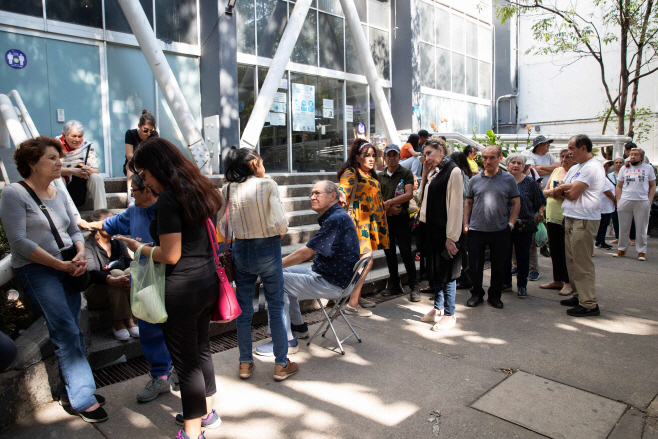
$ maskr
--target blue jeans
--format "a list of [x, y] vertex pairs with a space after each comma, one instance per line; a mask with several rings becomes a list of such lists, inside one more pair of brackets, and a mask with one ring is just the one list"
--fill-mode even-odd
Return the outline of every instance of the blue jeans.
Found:
[[51, 340], [56, 347], [55, 353], [58, 359], [60, 374], [60, 398], [70, 401], [72, 408], [79, 412], [84, 412], [97, 403], [94, 393], [96, 387], [92, 372], [85, 354], [85, 341], [84, 334], [79, 325], [81, 310], [81, 294], [64, 281], [66, 273], [36, 263], [32, 263], [14, 270], [18, 279], [21, 283], [25, 292], [34, 305], [38, 306], [43, 312]]
[[288, 347], [284, 308], [284, 288], [281, 249], [281, 241], [278, 235], [273, 237], [254, 239], [236, 239], [233, 250], [236, 291], [236, 296], [242, 312], [236, 320], [238, 344], [240, 355], [239, 359], [240, 363], [253, 363], [251, 327], [254, 310], [254, 292], [257, 279], [259, 275], [263, 284], [268, 308], [269, 321], [273, 342], [273, 349], [276, 364], [285, 367], [288, 363], [287, 359]]
[[146, 360], [151, 366], [150, 374], [154, 377], [164, 376], [170, 373], [172, 366], [171, 358], [165, 342], [161, 326], [160, 324], [152, 324], [138, 319], [138, 323], [140, 339], [140, 344]]
[[456, 282], [456, 280], [454, 280], [440, 285], [435, 284], [434, 287], [435, 294], [434, 303], [434, 308], [438, 310], [444, 310], [444, 315], [449, 316], [453, 316], [455, 311]]

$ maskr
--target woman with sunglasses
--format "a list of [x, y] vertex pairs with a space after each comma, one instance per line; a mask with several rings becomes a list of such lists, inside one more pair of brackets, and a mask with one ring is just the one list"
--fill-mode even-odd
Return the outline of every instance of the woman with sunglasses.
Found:
[[124, 173], [127, 177], [128, 206], [133, 205], [134, 203], [134, 199], [130, 192], [130, 177], [132, 173], [128, 166], [128, 162], [132, 159], [135, 152], [141, 143], [149, 138], [158, 137], [158, 133], [155, 129], [156, 124], [155, 117], [147, 110], [145, 108], [140, 116], [137, 129], [130, 129], [126, 131], [125, 138], [125, 145], [126, 159], [124, 165]]
[[[389, 248], [389, 238], [387, 221], [379, 178], [374, 168], [378, 152], [377, 148], [366, 140], [357, 138], [353, 141], [347, 161], [342, 165], [338, 172], [339, 185], [341, 202], [345, 207], [352, 206], [352, 217], [358, 234], [361, 257], [372, 256], [372, 251]], [[351, 294], [349, 301], [344, 310], [345, 314], [366, 317], [372, 316], [372, 312], [363, 308], [375, 306], [373, 302], [361, 298], [361, 288], [373, 264], [372, 259]]]

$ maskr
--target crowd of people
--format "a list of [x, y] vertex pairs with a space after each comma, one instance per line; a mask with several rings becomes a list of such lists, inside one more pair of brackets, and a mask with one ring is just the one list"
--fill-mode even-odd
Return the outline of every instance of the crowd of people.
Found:
[[[43, 136], [24, 141], [13, 156], [23, 181], [6, 186], [0, 200], [0, 213], [13, 255], [12, 266], [28, 297], [43, 311], [60, 365], [60, 404], [69, 406], [89, 423], [108, 419], [85, 355], [85, 339], [79, 323], [82, 289], [91, 308], [111, 309], [114, 336], [119, 340], [138, 338], [151, 369], [148, 384], [135, 397], [144, 404], [180, 385], [183, 411], [174, 418], [181, 427], [177, 439], [203, 438], [202, 429], [218, 427], [222, 420], [212, 407], [216, 387], [209, 338], [210, 319], [217, 304], [219, 284], [207, 219], [216, 224], [223, 248], [232, 250], [237, 300], [242, 310], [236, 321], [239, 352], [238, 377], [247, 380], [255, 373], [253, 354], [274, 357], [273, 379], [281, 382], [298, 372], [300, 366], [289, 359], [309, 332], [300, 312], [300, 299], [338, 299], [349, 286], [356, 262], [369, 257], [366, 270], [352, 289], [343, 313], [358, 317], [372, 317], [375, 302], [361, 296], [374, 251], [384, 250], [390, 275], [384, 297], [403, 294], [397, 249], [404, 265], [411, 303], [421, 301], [420, 279], [427, 279], [434, 306], [420, 321], [431, 323], [431, 331], [443, 331], [456, 326], [455, 303], [457, 288], [470, 288], [469, 308], [484, 303], [484, 260], [492, 261], [487, 303], [497, 309], [503, 309], [502, 292], [511, 291], [515, 274], [518, 299], [527, 298], [527, 281], [538, 280], [537, 257], [542, 227], [547, 231], [554, 280], [539, 287], [559, 290], [568, 315], [578, 317], [599, 316], [593, 258], [594, 248], [610, 248], [604, 239], [611, 218], [619, 241], [616, 257], [627, 256], [633, 222], [638, 260], [646, 260], [648, 218], [657, 180], [641, 149], [630, 143], [624, 158], [605, 165], [615, 167], [607, 176], [601, 163], [592, 153], [592, 142], [586, 135], [575, 135], [555, 159], [549, 151], [551, 140], [539, 135], [528, 152], [504, 155], [500, 146], [490, 145], [481, 151], [482, 168], [476, 163], [477, 153], [472, 147], [451, 154], [444, 138], [432, 138], [425, 130], [410, 136], [405, 146], [387, 145], [383, 152], [363, 138], [355, 138], [337, 175], [338, 184], [328, 180], [317, 181], [308, 195], [320, 227], [309, 242], [283, 257], [281, 242], [289, 228], [276, 182], [266, 176], [262, 158], [252, 148], [231, 149], [225, 159], [225, 182], [220, 191], [171, 142], [157, 136], [154, 119], [145, 110], [136, 129], [126, 133], [126, 163], [130, 200], [129, 209], [115, 217], [106, 207], [94, 147], [83, 139], [84, 129], [77, 121], [68, 122], [60, 139]], [[133, 319], [130, 307], [130, 262], [144, 257], [165, 265], [165, 305], [169, 319], [160, 325]], [[90, 221], [77, 220], [67, 198], [50, 183], [64, 175], [85, 179], [96, 209]], [[251, 331], [254, 291], [259, 277], [264, 289], [272, 341], [253, 349]], [[86, 241], [80, 229], [91, 231]], [[377, 170], [379, 157], [385, 165]]]

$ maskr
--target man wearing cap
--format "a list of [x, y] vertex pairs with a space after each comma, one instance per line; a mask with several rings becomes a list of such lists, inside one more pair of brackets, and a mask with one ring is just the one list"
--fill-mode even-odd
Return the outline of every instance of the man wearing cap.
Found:
[[547, 139], [544, 135], [540, 135], [533, 139], [533, 147], [531, 157], [534, 164], [532, 167], [538, 174], [542, 181], [541, 183], [542, 187], [548, 182], [546, 181], [552, 172], [560, 166], [559, 162], [553, 155], [548, 152], [550, 145], [553, 141], [553, 139]]
[[400, 284], [396, 246], [397, 245], [408, 275], [408, 284], [411, 291], [409, 299], [413, 302], [420, 302], [420, 295], [417, 283], [417, 277], [415, 263], [411, 250], [411, 237], [409, 227], [409, 201], [413, 198], [414, 176], [410, 170], [400, 165], [400, 149], [398, 145], [390, 144], [384, 149], [384, 158], [387, 168], [379, 173], [382, 197], [384, 201], [384, 207], [387, 213], [387, 220], [389, 228], [389, 248], [385, 250], [386, 259], [390, 275], [388, 287], [382, 294], [386, 296], [399, 294], [402, 292]]

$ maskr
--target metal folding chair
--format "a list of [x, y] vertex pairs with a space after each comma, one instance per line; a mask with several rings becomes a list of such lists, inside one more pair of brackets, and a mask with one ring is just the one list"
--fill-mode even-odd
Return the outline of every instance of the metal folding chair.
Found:
[[[343, 306], [349, 299], [351, 293], [363, 274], [372, 257], [366, 257], [358, 261], [353, 268], [353, 275], [349, 284], [338, 299], [337, 298], [332, 308], [327, 312], [320, 299], [316, 299], [321, 309], [325, 315], [325, 320], [316, 331], [307, 344], [308, 347], [317, 335], [324, 337], [330, 328], [333, 333], [343, 356], [345, 353], [342, 344], [352, 336], [356, 337], [360, 344], [362, 341], [347, 318], [343, 310]], [[352, 332], [348, 336], [341, 340], [339, 338], [334, 327], [333, 323], [337, 318], [342, 316]]]

